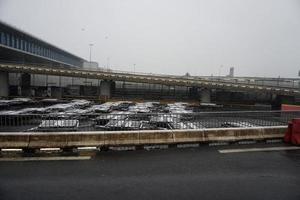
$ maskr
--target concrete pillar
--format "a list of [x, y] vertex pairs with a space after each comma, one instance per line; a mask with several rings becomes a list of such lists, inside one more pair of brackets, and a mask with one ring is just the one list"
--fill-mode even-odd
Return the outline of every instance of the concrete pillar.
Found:
[[50, 97], [59, 99], [62, 98], [62, 88], [60, 87], [50, 87], [50, 96], [49, 94]]
[[8, 97], [9, 93], [9, 83], [8, 72], [2, 72], [1, 70], [0, 75], [0, 97]]
[[206, 89], [202, 89], [200, 93], [200, 102], [203, 103], [210, 103], [211, 101], [211, 92], [210, 90], [205, 88]]
[[198, 87], [192, 87], [190, 88], [189, 89], [189, 97], [192, 99], [198, 99], [199, 97], [199, 91], [198, 93], [199, 89]]
[[22, 75], [21, 73], [20, 81], [21, 91], [21, 95], [27, 97], [31, 96], [31, 75], [27, 73], [23, 73]]
[[114, 81], [104, 80], [102, 82], [101, 80], [100, 87], [100, 96], [103, 98], [111, 98], [114, 92], [115, 88], [115, 83]]

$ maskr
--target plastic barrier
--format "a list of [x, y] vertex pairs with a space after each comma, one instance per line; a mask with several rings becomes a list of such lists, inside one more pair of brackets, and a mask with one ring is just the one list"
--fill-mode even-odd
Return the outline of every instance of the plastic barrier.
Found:
[[298, 105], [294, 105], [282, 104], [281, 106], [281, 110], [284, 111], [299, 111], [300, 110], [300, 106]]
[[300, 145], [300, 118], [296, 118], [298, 119], [293, 119], [292, 122], [289, 122], [287, 131], [285, 132], [284, 141], [287, 143], [291, 143], [295, 145]]
[[293, 123], [291, 122], [288, 123], [288, 128], [286, 132], [285, 131], [284, 142], [289, 143], [291, 142], [292, 133]]
[[296, 145], [300, 145], [300, 118], [296, 119], [293, 119], [292, 122], [293, 122], [292, 129], [291, 139], [291, 143]]

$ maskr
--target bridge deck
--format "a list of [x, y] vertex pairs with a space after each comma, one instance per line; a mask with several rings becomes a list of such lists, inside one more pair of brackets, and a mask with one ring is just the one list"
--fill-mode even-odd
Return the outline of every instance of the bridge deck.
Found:
[[253, 83], [233, 83], [227, 82], [220, 80], [206, 80], [201, 78], [197, 79], [190, 78], [177, 76], [159, 75], [143, 74], [120, 72], [110, 72], [100, 71], [86, 70], [75, 68], [70, 69], [62, 68], [57, 68], [42, 66], [19, 65], [11, 64], [0, 64], [0, 71], [23, 73], [37, 74], [50, 75], [71, 77], [75, 77], [95, 79], [100, 79], [118, 81], [135, 82], [144, 83], [159, 84], [177, 86], [199, 87], [212, 88], [218, 88], [230, 90], [244, 91], [261, 92], [266, 92], [275, 94], [288, 95], [295, 96], [300, 94], [299, 89], [295, 88], [284, 87], [278, 86], [269, 86], [261, 85]]

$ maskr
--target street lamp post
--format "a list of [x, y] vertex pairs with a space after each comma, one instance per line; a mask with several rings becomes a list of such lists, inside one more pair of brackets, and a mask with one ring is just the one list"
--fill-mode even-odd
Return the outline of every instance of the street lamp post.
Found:
[[107, 71], [109, 71], [110, 59], [110, 57], [107, 57]]
[[90, 43], [89, 45], [90, 49], [90, 52], [89, 59], [90, 57], [89, 61], [90, 59], [90, 63], [91, 65], [91, 61], [92, 51], [92, 46], [95, 44]]

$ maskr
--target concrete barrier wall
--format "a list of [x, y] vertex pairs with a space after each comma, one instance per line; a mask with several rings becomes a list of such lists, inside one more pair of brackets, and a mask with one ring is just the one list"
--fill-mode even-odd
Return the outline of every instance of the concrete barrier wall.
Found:
[[283, 138], [286, 130], [288, 126], [278, 126], [278, 127], [244, 128], [229, 128], [223, 129], [219, 128], [213, 129], [189, 130], [155, 130], [133, 131], [114, 131], [106, 132], [102, 131], [92, 132], [24, 132], [15, 133], [11, 132], [0, 133], [0, 148], [39, 148], [54, 147], [65, 148], [91, 146], [109, 146], [132, 145], [161, 144], [172, 144], [198, 142], [212, 142], [248, 140], [260, 140], [278, 138]]

